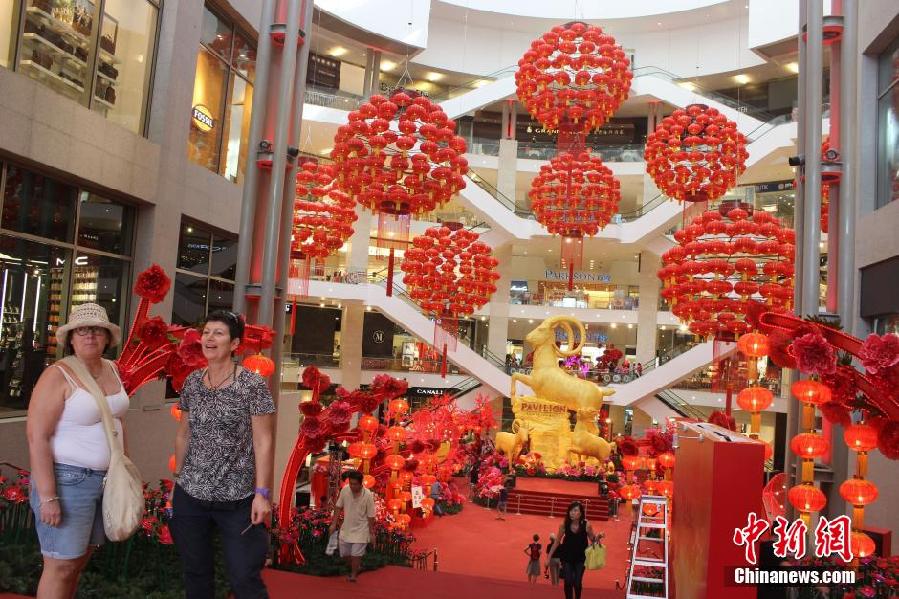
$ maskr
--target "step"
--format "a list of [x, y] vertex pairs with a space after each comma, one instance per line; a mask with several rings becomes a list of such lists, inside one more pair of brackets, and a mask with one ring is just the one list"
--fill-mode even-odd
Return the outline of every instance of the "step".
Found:
[[642, 558], [638, 558], [633, 561], [633, 566], [659, 567], [666, 568], [667, 566], [665, 560], [657, 559]]
[[657, 584], [664, 584], [665, 580], [660, 578], [654, 578], [646, 577], [634, 576], [630, 579], [633, 581], [643, 582]]
[[662, 597], [658, 596], [649, 596], [637, 594], [633, 594], [629, 593], [626, 595], [626, 599], [663, 599]]
[[641, 536], [637, 539], [641, 541], [663, 542], [665, 541], [664, 537], [662, 538], [643, 536]]
[[642, 528], [646, 528], [663, 529], [667, 528], [666, 524], [652, 523], [644, 523], [642, 524], [638, 524], [638, 527]]

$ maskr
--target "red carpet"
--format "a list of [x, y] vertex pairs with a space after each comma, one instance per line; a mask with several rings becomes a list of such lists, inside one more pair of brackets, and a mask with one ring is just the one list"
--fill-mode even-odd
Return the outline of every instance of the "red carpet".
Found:
[[580, 495], [584, 497], [598, 497], [598, 484], [594, 482], [586, 482], [566, 481], [558, 479], [529, 477], [516, 477], [516, 488], [517, 490], [568, 495]]

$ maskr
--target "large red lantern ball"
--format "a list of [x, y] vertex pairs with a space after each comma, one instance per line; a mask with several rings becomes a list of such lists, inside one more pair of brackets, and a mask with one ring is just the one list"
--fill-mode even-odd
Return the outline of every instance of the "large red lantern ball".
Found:
[[324, 258], [336, 252], [353, 234], [353, 224], [357, 218], [355, 211], [355, 203], [351, 197], [334, 186], [335, 175], [333, 166], [312, 162], [305, 162], [298, 171], [296, 179], [296, 196], [294, 207], [292, 241], [291, 251], [294, 259], [311, 258]]
[[406, 286], [408, 296], [428, 314], [437, 317], [458, 318], [468, 316], [487, 303], [496, 290], [495, 281], [500, 277], [496, 269], [498, 262], [491, 254], [491, 248], [479, 240], [478, 234], [464, 229], [453, 231], [445, 227], [433, 227], [413, 239], [412, 245], [405, 253], [401, 268], [405, 273], [403, 281]]
[[349, 123], [338, 127], [331, 156], [334, 160], [338, 187], [350, 195], [360, 204], [373, 211], [396, 215], [418, 215], [429, 212], [443, 205], [465, 187], [464, 176], [468, 171], [468, 164], [464, 156], [466, 144], [463, 138], [455, 134], [456, 123], [447, 117], [439, 105], [423, 96], [414, 98], [399, 90], [388, 99], [377, 94], [348, 115]]
[[848, 449], [858, 452], [867, 452], [877, 447], [878, 441], [878, 432], [873, 426], [862, 423], [848, 425], [844, 430], [843, 437]]
[[670, 197], [683, 201], [697, 202], [718, 199], [736, 185], [737, 178], [745, 169], [745, 162], [748, 157], [745, 138], [737, 129], [737, 125], [716, 109], [700, 104], [694, 104], [682, 109], [677, 109], [669, 116], [664, 118], [655, 130], [648, 135], [645, 154], [647, 172], [653, 179], [660, 190]]
[[758, 412], [766, 410], [773, 402], [773, 395], [771, 391], [763, 387], [749, 387], [741, 390], [738, 394], [737, 399], [737, 403], [740, 408], [746, 411], [753, 412]]
[[829, 444], [826, 438], [819, 434], [815, 433], [802, 433], [796, 435], [791, 439], [790, 446], [792, 452], [797, 455], [805, 459], [812, 459], [826, 455]]
[[547, 228], [549, 233], [573, 237], [592, 236], [605, 227], [617, 212], [621, 197], [620, 184], [610, 169], [603, 164], [601, 159], [585, 152], [563, 153], [552, 158], [549, 163], [541, 166], [539, 174], [532, 181], [529, 195], [536, 220]]
[[275, 369], [274, 361], [262, 354], [255, 354], [245, 358], [242, 365], [247, 369], [263, 377], [269, 377], [274, 373]]
[[787, 495], [788, 499], [795, 509], [801, 512], [817, 512], [824, 508], [826, 504], [826, 497], [820, 489], [814, 485], [802, 483], [794, 486], [788, 491]]
[[517, 97], [546, 129], [565, 127], [581, 133], [586, 133], [604, 124], [627, 98], [632, 78], [628, 57], [612, 36], [604, 33], [600, 27], [577, 22], [557, 26], [534, 41], [519, 61], [515, 77]]
[[827, 403], [831, 401], [832, 395], [830, 388], [818, 381], [809, 379], [797, 381], [791, 385], [791, 392], [799, 402], [818, 406]]
[[851, 478], [843, 482], [840, 486], [839, 491], [842, 498], [849, 503], [856, 506], [865, 506], [875, 502], [879, 494], [878, 488], [871, 482], [865, 479], [857, 478]]
[[724, 334], [742, 335], [753, 330], [746, 317], [754, 303], [762, 305], [769, 311], [782, 312], [789, 310], [792, 304], [795, 244], [795, 232], [782, 226], [775, 217], [764, 211], [752, 211], [751, 207], [733, 202], [723, 202], [718, 211], [707, 211], [692, 220], [689, 225], [675, 233], [676, 246], [662, 254], [663, 268], [657, 273], [663, 282], [662, 295], [672, 304], [672, 313], [688, 325], [694, 334], [706, 337]]

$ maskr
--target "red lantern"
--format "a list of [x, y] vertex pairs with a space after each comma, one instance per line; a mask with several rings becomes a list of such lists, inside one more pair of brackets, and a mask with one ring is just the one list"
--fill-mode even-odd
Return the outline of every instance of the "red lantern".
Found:
[[738, 350], [748, 357], [757, 358], [767, 356], [769, 351], [769, 344], [767, 336], [761, 333], [748, 333], [741, 336], [738, 341], [737, 346]]
[[575, 22], [557, 26], [531, 43], [530, 49], [519, 59], [515, 78], [517, 97], [546, 129], [558, 129], [560, 125], [569, 124], [579, 133], [586, 133], [603, 125], [627, 98], [632, 78], [627, 55], [611, 35], [604, 33], [600, 27]]
[[247, 369], [263, 377], [269, 377], [275, 372], [275, 363], [269, 358], [262, 354], [256, 354], [246, 357], [243, 361], [242, 365]]
[[826, 504], [826, 498], [822, 491], [812, 484], [807, 484], [803, 483], [794, 486], [789, 490], [787, 495], [788, 499], [795, 509], [801, 512], [817, 512], [824, 508]]
[[622, 467], [627, 471], [632, 471], [637, 469], [641, 466], [642, 460], [639, 456], [631, 455], [626, 455], [621, 457]]
[[827, 439], [816, 433], [800, 433], [793, 437], [790, 444], [791, 451], [795, 454], [805, 459], [811, 459], [822, 456], [826, 454], [829, 446]]
[[388, 99], [377, 94], [348, 115], [348, 123], [338, 128], [331, 154], [337, 174], [337, 186], [371, 211], [397, 215], [418, 215], [432, 211], [446, 203], [465, 186], [463, 177], [469, 171], [465, 156], [466, 144], [463, 138], [455, 134], [456, 123], [448, 118], [440, 106], [423, 96], [412, 98], [405, 92], [397, 91]]
[[659, 493], [663, 496], [669, 498], [669, 499], [673, 497], [674, 486], [673, 481], [667, 480], [658, 481], [656, 486]]
[[183, 416], [183, 412], [178, 406], [177, 404], [173, 404], [170, 409], [170, 413], [172, 417], [175, 421], [180, 422]]
[[773, 402], [773, 395], [769, 389], [762, 387], [750, 387], [741, 390], [738, 394], [737, 399], [737, 403], [740, 408], [746, 411], [753, 412], [759, 412], [767, 409]]
[[871, 482], [865, 479], [857, 478], [851, 478], [843, 482], [840, 486], [839, 491], [842, 498], [849, 503], [855, 506], [865, 506], [875, 501], [879, 494], [877, 487]]
[[853, 531], [850, 536], [850, 548], [853, 555], [857, 558], [863, 558], [874, 554], [876, 550], [876, 544], [868, 535], [862, 532]]
[[359, 457], [367, 460], [372, 458], [376, 456], [378, 452], [377, 446], [372, 443], [363, 442], [359, 448]]
[[358, 423], [358, 428], [363, 431], [367, 433], [371, 433], [378, 429], [379, 423], [378, 419], [376, 417], [369, 415], [361, 416]]
[[563, 153], [552, 158], [549, 163], [541, 166], [540, 172], [532, 181], [529, 195], [536, 220], [547, 228], [549, 233], [572, 237], [594, 236], [606, 226], [617, 212], [621, 196], [619, 182], [608, 167], [603, 164], [601, 159], [585, 152]]
[[175, 454], [171, 454], [169, 457], [168, 462], [168, 468], [170, 472], [175, 473], [177, 469], [177, 460]]
[[664, 118], [653, 132], [648, 135], [645, 154], [647, 172], [667, 196], [683, 201], [711, 201], [719, 198], [736, 185], [736, 179], [745, 169], [745, 162], [748, 157], [745, 138], [737, 129], [737, 125], [717, 110], [701, 104], [692, 104], [683, 109], [677, 109], [669, 116]]
[[367, 474], [363, 476], [363, 481], [362, 483], [365, 488], [370, 489], [374, 487], [376, 483], [376, 478], [371, 475]]
[[426, 497], [421, 500], [421, 505], [424, 511], [429, 512], [434, 509], [435, 500], [429, 497]]
[[394, 417], [396, 417], [406, 413], [409, 409], [409, 405], [407, 401], [403, 399], [399, 398], [390, 401], [388, 405], [389, 413]]
[[846, 427], [843, 434], [845, 442], [849, 449], [858, 452], [868, 452], [877, 447], [878, 439], [878, 434], [876, 429], [869, 425], [862, 423], [850, 425]]
[[624, 485], [619, 488], [619, 494], [624, 500], [630, 501], [634, 499], [638, 499], [641, 495], [641, 488], [637, 485], [632, 484], [630, 485]]
[[385, 457], [384, 462], [391, 470], [397, 471], [403, 468], [405, 464], [405, 458], [398, 454], [391, 454]]
[[674, 467], [675, 463], [675, 455], [669, 452], [665, 452], [658, 456], [658, 461], [660, 465], [664, 468], [669, 469]]
[[827, 403], [831, 400], [831, 391], [827, 386], [817, 381], [809, 379], [795, 382], [791, 387], [791, 391], [798, 401], [816, 406]]
[[[782, 226], [776, 218], [764, 211], [757, 211], [751, 215], [736, 202], [723, 202], [718, 211], [707, 211], [693, 219], [688, 226], [674, 235], [678, 245], [662, 254], [663, 267], [657, 274], [663, 281], [662, 295], [670, 301], [672, 313], [689, 326], [693, 333], [702, 336], [727, 336], [748, 334], [752, 328], [746, 317], [752, 304], [763, 305], [768, 311], [783, 312], [791, 307], [793, 288], [793, 247], [795, 232]], [[751, 352], [761, 351], [760, 347], [746, 347]], [[781, 254], [780, 245], [790, 246]]]
[[405, 428], [398, 426], [393, 426], [387, 429], [387, 438], [393, 442], [400, 443], [405, 441], [406, 437], [406, 432]]
[[296, 181], [296, 195], [293, 218], [292, 257], [324, 258], [336, 252], [353, 234], [353, 224], [357, 218], [354, 199], [334, 186], [335, 172], [333, 167], [310, 161], [303, 164], [297, 174]]

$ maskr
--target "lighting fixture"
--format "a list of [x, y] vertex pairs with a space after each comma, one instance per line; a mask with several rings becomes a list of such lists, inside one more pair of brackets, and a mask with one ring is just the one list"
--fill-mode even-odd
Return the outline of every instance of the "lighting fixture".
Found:
[[425, 79], [431, 82], [435, 82], [441, 80], [446, 76], [444, 74], [431, 71], [425, 75]]
[[323, 149], [319, 151], [319, 154], [323, 156], [329, 156], [333, 149], [332, 147], [328, 147]]
[[750, 82], [752, 80], [751, 79], [748, 75], [744, 74], [741, 74], [734, 76], [734, 80], [740, 85], [744, 85]]
[[798, 62], [791, 62], [784, 65], [785, 69], [792, 73], [797, 74], [799, 73], [799, 67]]
[[613, 329], [617, 328], [617, 323], [613, 322], [608, 326]]
[[683, 81], [678, 83], [679, 86], [689, 91], [694, 91], [696, 87], [696, 86], [693, 82], [687, 81]]
[[481, 79], [476, 81], [472, 84], [472, 87], [477, 88], [479, 88], [491, 82], [485, 79]]
[[389, 60], [383, 60], [380, 65], [380, 69], [383, 71], [389, 72], [395, 69], [398, 64], [394, 62]]
[[341, 46], [336, 46], [331, 48], [329, 52], [330, 56], [339, 57], [347, 54], [348, 50]]

